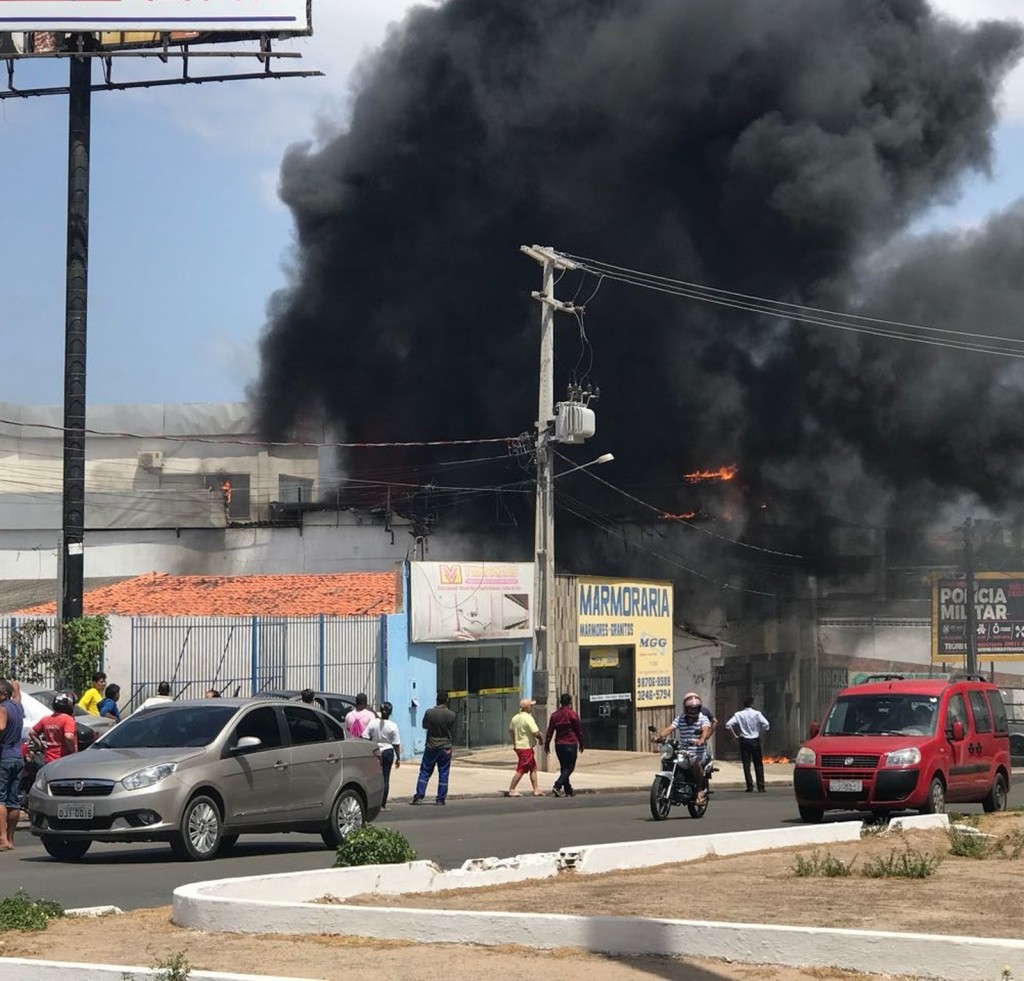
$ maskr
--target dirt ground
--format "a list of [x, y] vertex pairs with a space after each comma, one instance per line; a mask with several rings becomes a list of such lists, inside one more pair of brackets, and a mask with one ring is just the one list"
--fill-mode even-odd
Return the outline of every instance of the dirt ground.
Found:
[[[546, 909], [568, 914], [661, 915], [667, 917], [1024, 938], [1024, 900], [1018, 888], [1024, 859], [978, 859], [951, 857], [945, 832], [922, 832], [867, 837], [855, 842], [818, 846], [818, 854], [856, 863], [850, 878], [795, 877], [796, 856], [810, 859], [816, 849], [799, 847], [584, 878], [569, 872], [549, 881], [440, 894], [397, 897], [357, 897], [350, 902], [379, 905], [453, 908], [456, 894], [459, 909]], [[209, 934], [173, 927], [168, 907], [97, 919], [54, 921], [44, 933], [0, 933], [0, 954], [72, 961], [86, 950], [90, 961], [153, 967], [182, 952], [194, 969], [281, 974], [332, 981], [349, 980], [355, 965], [364, 964], [378, 976], [430, 981], [501, 975], [505, 981], [531, 981], [556, 965], [560, 981], [579, 981], [659, 978], [692, 981], [868, 981], [871, 976], [822, 968], [794, 969], [663, 958], [616, 958], [562, 951], [373, 942], [349, 937], [310, 937]], [[909, 848], [939, 856], [938, 870], [926, 880], [870, 879], [857, 874], [864, 862]], [[1002, 814], [983, 817], [980, 828], [997, 835], [1024, 833], [1024, 814]], [[698, 908], [686, 908], [671, 900], [684, 877], [689, 891], [703, 898]], [[970, 908], [985, 915], [964, 916], [964, 896], [970, 896]]]

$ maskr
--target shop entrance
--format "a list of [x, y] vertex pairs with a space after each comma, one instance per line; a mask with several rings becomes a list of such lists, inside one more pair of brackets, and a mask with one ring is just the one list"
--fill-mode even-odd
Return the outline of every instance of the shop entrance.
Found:
[[630, 750], [634, 749], [634, 647], [580, 647], [580, 713], [586, 746], [595, 749]]
[[449, 691], [449, 706], [457, 715], [452, 744], [456, 751], [503, 745], [507, 740], [508, 724], [523, 696], [521, 679], [522, 651], [520, 645], [464, 646], [437, 649], [438, 687]]

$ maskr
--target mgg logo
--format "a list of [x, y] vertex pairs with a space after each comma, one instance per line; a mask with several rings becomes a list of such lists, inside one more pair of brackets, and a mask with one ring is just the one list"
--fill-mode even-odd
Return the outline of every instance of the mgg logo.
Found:
[[667, 640], [664, 638], [659, 638], [645, 633], [641, 633], [639, 641], [639, 647], [646, 649], [665, 649], [667, 646]]

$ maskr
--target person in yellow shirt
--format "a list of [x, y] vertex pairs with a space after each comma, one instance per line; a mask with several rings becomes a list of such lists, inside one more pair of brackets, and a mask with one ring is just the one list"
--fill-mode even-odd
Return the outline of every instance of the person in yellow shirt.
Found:
[[509, 734], [519, 760], [508, 791], [509, 798], [521, 796], [516, 787], [524, 774], [529, 774], [534, 796], [543, 796], [538, 788], [537, 767], [534, 750], [534, 743], [540, 744], [544, 738], [532, 714], [533, 701], [524, 698], [520, 703], [520, 711], [512, 717], [509, 728]]
[[95, 672], [92, 677], [92, 686], [85, 691], [77, 703], [79, 707], [94, 715], [99, 716], [99, 704], [103, 698], [103, 693], [106, 687], [106, 676], [104, 672]]

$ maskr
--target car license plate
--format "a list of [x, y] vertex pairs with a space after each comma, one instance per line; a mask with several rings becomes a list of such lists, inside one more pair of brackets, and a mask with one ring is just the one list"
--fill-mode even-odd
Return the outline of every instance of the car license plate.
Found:
[[94, 806], [91, 802], [87, 804], [65, 805], [58, 806], [57, 813], [58, 820], [91, 820], [94, 816]]
[[863, 788], [863, 781], [858, 779], [834, 779], [829, 781], [830, 789], [833, 792], [860, 792]]

